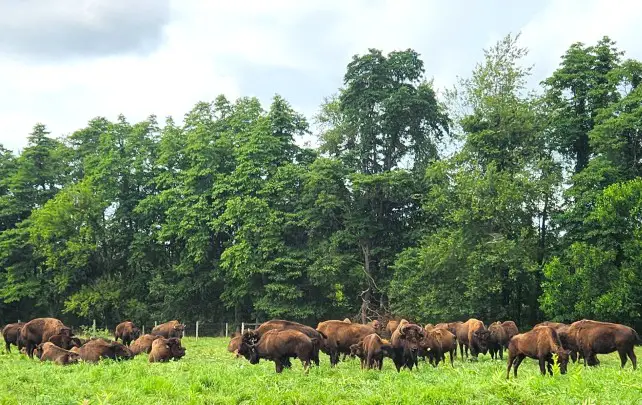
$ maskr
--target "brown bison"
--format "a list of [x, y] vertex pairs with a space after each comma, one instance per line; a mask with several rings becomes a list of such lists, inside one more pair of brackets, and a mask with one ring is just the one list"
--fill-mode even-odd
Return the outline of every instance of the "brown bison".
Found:
[[460, 351], [463, 355], [465, 347], [466, 357], [468, 354], [468, 349], [473, 360], [477, 360], [478, 354], [481, 353], [486, 354], [488, 350], [488, 341], [490, 333], [482, 321], [472, 318], [457, 328], [457, 340], [459, 341]]
[[227, 349], [228, 352], [236, 354], [235, 355], [235, 357], [239, 357], [238, 351], [240, 344], [242, 336], [238, 335], [233, 337], [232, 338], [229, 343]]
[[[296, 322], [284, 320], [275, 319], [263, 323], [254, 331], [259, 337], [270, 330], [297, 330], [308, 336], [314, 342], [314, 354], [312, 360], [315, 365], [319, 366], [319, 352], [325, 341], [326, 335], [322, 332], [318, 331], [311, 327]], [[286, 366], [289, 367], [289, 358], [286, 363]]]
[[342, 321], [332, 320], [319, 323], [316, 330], [325, 337], [325, 343], [321, 349], [330, 356], [331, 367], [334, 367], [339, 361], [339, 357], [342, 353], [346, 355], [350, 355], [350, 346], [360, 341], [366, 336], [376, 332], [372, 326], [354, 323], [348, 324]]
[[[578, 353], [579, 350], [573, 339], [569, 336], [568, 332], [570, 325], [563, 323], [546, 321], [535, 325], [533, 329], [544, 326], [553, 327], [551, 328], [555, 329], [562, 344], [563, 348], [570, 351], [570, 356], [571, 360], [575, 363], [578, 359], [578, 354], [581, 359], [582, 357], [582, 353]], [[598, 360], [595, 358], [596, 362]]]
[[141, 336], [132, 343], [129, 348], [134, 356], [139, 354], [144, 353], [148, 354], [151, 350], [153, 341], [162, 337], [160, 336], [148, 334], [144, 334], [146, 335]]
[[408, 321], [402, 320], [399, 324], [398, 328], [392, 333], [391, 344], [393, 348], [393, 361], [399, 373], [402, 367], [408, 367], [411, 371], [413, 366], [417, 366], [417, 355], [421, 342], [425, 337], [425, 331], [421, 326], [409, 323]]
[[366, 364], [366, 353], [363, 346], [363, 341], [358, 342], [360, 343], [356, 343], [350, 346], [350, 357], [352, 358], [359, 357], [360, 361], [361, 369], [364, 369]]
[[502, 326], [507, 336], [507, 340], [506, 343], [505, 348], [508, 348], [508, 342], [509, 344], [511, 338], [516, 335], [520, 333], [515, 322], [510, 320], [501, 323]]
[[37, 345], [48, 341], [50, 337], [61, 334], [62, 335], [72, 336], [71, 329], [63, 324], [62, 321], [55, 318], [37, 318], [28, 322], [21, 328], [20, 337], [26, 348], [27, 355], [31, 358], [33, 358], [33, 351]]
[[503, 361], [503, 352], [504, 348], [508, 346], [509, 339], [504, 328], [501, 323], [498, 321], [491, 324], [488, 328], [489, 334], [487, 346], [491, 356], [494, 361], [497, 357]]
[[391, 337], [394, 332], [398, 327], [400, 322], [399, 320], [389, 320], [386, 325], [385, 330], [389, 337], [390, 336]]
[[620, 357], [622, 369], [627, 361], [627, 355], [631, 361], [634, 371], [637, 367], [637, 360], [634, 350], [635, 346], [642, 343], [637, 333], [633, 328], [623, 325], [614, 323], [602, 322], [585, 319], [572, 323], [568, 329], [568, 338], [571, 343], [571, 350], [577, 349], [584, 359], [584, 365], [594, 366], [599, 364], [596, 354], [606, 354], [617, 351]]
[[185, 329], [185, 325], [176, 320], [174, 320], [155, 326], [150, 333], [157, 336], [161, 336], [165, 338], [173, 338], [171, 337], [181, 338]]
[[382, 332], [382, 325], [380, 321], [375, 319], [367, 323], [367, 325], [372, 327], [375, 331], [378, 334]]
[[507, 379], [509, 378], [511, 367], [514, 367], [514, 376], [517, 377], [517, 370], [524, 358], [528, 357], [538, 360], [542, 375], [546, 375], [546, 368], [552, 376], [553, 355], [557, 353], [560, 370], [562, 374], [566, 373], [569, 356], [569, 352], [564, 350], [558, 336], [556, 331], [552, 327], [542, 326], [525, 333], [516, 335], [510, 341], [508, 350]]
[[185, 348], [181, 346], [181, 342], [179, 338], [171, 338], [167, 339], [162, 337], [153, 341], [151, 350], [148, 357], [149, 362], [167, 362], [173, 359], [179, 360], [181, 358], [185, 355]]
[[98, 362], [100, 359], [105, 358], [117, 360], [128, 360], [134, 357], [132, 351], [126, 346], [117, 342], [109, 342], [103, 339], [93, 339], [84, 344], [83, 346], [78, 349], [78, 353], [83, 361], [90, 362]]
[[[437, 329], [445, 329], [449, 331], [454, 337], [455, 341], [455, 347], [457, 344], [458, 335], [457, 333], [458, 329], [459, 329], [463, 327], [463, 322], [459, 321], [454, 322], [444, 323], [439, 323], [435, 325], [436, 330]], [[456, 358], [457, 353], [457, 349], [456, 346], [453, 354]], [[462, 357], [463, 359], [463, 353], [461, 353]]]
[[441, 360], [443, 351], [441, 343], [437, 336], [433, 334], [434, 328], [428, 330], [424, 327], [425, 332], [425, 336], [421, 342], [419, 348], [418, 353], [418, 357], [422, 357], [425, 361], [428, 356], [428, 363], [436, 367]]
[[53, 342], [48, 341], [37, 346], [34, 351], [35, 355], [42, 361], [52, 361], [60, 365], [64, 365], [76, 363], [80, 360], [79, 354], [69, 351], [57, 346]]
[[65, 334], [58, 334], [49, 338], [48, 341], [61, 348], [65, 350], [69, 350], [73, 347], [79, 347], [83, 345], [80, 339], [74, 336], [69, 336]]
[[261, 358], [274, 361], [277, 374], [283, 371], [285, 360], [294, 357], [298, 358], [303, 364], [305, 372], [308, 372], [314, 352], [315, 343], [305, 334], [297, 330], [291, 329], [285, 330], [269, 330], [260, 337], [256, 332], [252, 331], [245, 332], [242, 337], [239, 349], [239, 353], [253, 364], [258, 364]]
[[119, 339], [121, 339], [124, 345], [129, 346], [132, 342], [140, 337], [140, 328], [136, 327], [134, 323], [130, 321], [125, 321], [118, 324], [115, 329], [114, 336], [116, 342]]
[[12, 344], [17, 346], [20, 351], [22, 344], [20, 344], [20, 329], [24, 326], [25, 322], [20, 322], [16, 323], [7, 324], [2, 330], [2, 335], [4, 339], [5, 343], [5, 348], [8, 354], [10, 352], [10, 345]]
[[363, 354], [365, 358], [365, 368], [368, 369], [375, 368], [382, 369], [384, 357], [388, 357], [392, 358], [394, 355], [394, 351], [392, 346], [389, 341], [382, 339], [377, 333], [366, 336], [360, 343]]
[[445, 354], [449, 353], [451, 366], [454, 366], [454, 359], [457, 347], [457, 343], [456, 336], [446, 328], [442, 327], [435, 327], [427, 332], [427, 337], [431, 338], [424, 340], [424, 353], [426, 351], [430, 362], [433, 366], [437, 366], [440, 361], [445, 362]]

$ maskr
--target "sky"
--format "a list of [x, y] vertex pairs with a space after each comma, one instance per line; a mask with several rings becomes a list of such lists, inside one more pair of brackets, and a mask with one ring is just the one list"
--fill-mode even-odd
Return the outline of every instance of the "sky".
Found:
[[503, 0], [452, 0], [447, 2], [435, 0], [239, 0], [232, 2], [209, 0], [0, 0], [0, 144], [17, 152], [26, 145], [26, 139], [36, 122], [44, 123], [54, 136], [65, 135], [83, 127], [90, 119], [100, 115], [112, 120], [122, 113], [133, 123], [154, 114], [162, 121], [171, 114], [178, 121], [199, 101], [212, 101], [221, 93], [232, 99], [242, 96], [257, 96], [266, 106], [277, 92], [288, 100], [296, 110], [311, 118], [325, 98], [338, 90], [351, 57], [374, 48], [387, 52], [412, 48], [420, 53], [428, 76], [439, 90], [454, 85], [457, 76], [467, 76], [483, 56], [483, 50], [508, 34], [521, 32], [520, 45], [530, 49], [525, 63], [534, 64], [533, 83], [539, 82], [555, 70], [564, 51], [574, 42], [596, 43], [604, 34], [610, 36], [629, 57], [642, 60], [641, 28], [642, 2], [611, 0], [544, 0], [531, 2]]

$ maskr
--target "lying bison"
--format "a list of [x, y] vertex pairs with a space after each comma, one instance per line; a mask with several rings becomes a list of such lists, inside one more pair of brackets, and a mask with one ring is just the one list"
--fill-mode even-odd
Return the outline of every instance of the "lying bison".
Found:
[[124, 345], [129, 346], [132, 342], [140, 337], [140, 328], [136, 327], [134, 323], [130, 321], [125, 321], [118, 324], [115, 329], [114, 336], [115, 341], [118, 341], [118, 339], [121, 339]]
[[168, 322], [155, 326], [150, 333], [157, 336], [161, 336], [165, 338], [171, 338], [175, 337], [177, 338], [181, 338], [185, 329], [185, 325], [176, 320], [173, 320]]
[[77, 351], [83, 361], [90, 362], [97, 362], [101, 359], [126, 360], [133, 358], [133, 352], [126, 346], [117, 342], [109, 342], [103, 339], [95, 339], [89, 341], [77, 350], [74, 350], [75, 353]]
[[284, 320], [275, 319], [262, 323], [254, 332], [260, 337], [269, 330], [296, 330], [308, 336], [314, 342], [314, 353], [312, 359], [315, 365], [319, 366], [319, 352], [325, 341], [326, 335], [322, 332], [318, 331], [311, 327], [296, 322]]
[[16, 323], [7, 324], [2, 330], [2, 335], [5, 342], [5, 346], [7, 353], [10, 353], [10, 345], [12, 344], [18, 346], [18, 350], [22, 349], [22, 345], [20, 342], [20, 329], [24, 326], [25, 322], [20, 322]]
[[259, 337], [258, 333], [251, 331], [245, 332], [242, 337], [239, 349], [239, 353], [253, 364], [258, 364], [261, 358], [274, 361], [277, 373], [282, 373], [285, 361], [292, 357], [298, 358], [303, 364], [305, 372], [308, 372], [314, 352], [315, 343], [305, 334], [297, 330], [291, 329], [286, 330], [272, 330], [268, 331]]
[[134, 356], [139, 354], [144, 353], [148, 354], [151, 350], [153, 341], [162, 337], [156, 335], [146, 334], [141, 336], [132, 343], [129, 348]]
[[33, 351], [37, 345], [48, 341], [51, 336], [58, 335], [65, 335], [70, 337], [72, 336], [71, 329], [63, 324], [62, 321], [55, 318], [36, 318], [26, 323], [21, 329], [20, 338], [25, 346], [27, 355], [31, 358], [33, 358]]
[[366, 336], [376, 332], [372, 326], [354, 323], [349, 324], [342, 321], [334, 320], [330, 320], [319, 323], [316, 330], [325, 337], [325, 343], [322, 347], [323, 351], [330, 356], [331, 367], [334, 367], [339, 361], [339, 357], [341, 353], [348, 355], [350, 354], [350, 346], [360, 341]]
[[417, 366], [417, 356], [420, 345], [425, 336], [425, 331], [421, 326], [407, 322], [409, 321], [401, 320], [398, 327], [392, 334], [391, 343], [393, 350], [393, 361], [398, 372], [404, 367], [412, 370], [413, 366]]
[[542, 326], [534, 329], [526, 333], [515, 335], [510, 341], [508, 350], [507, 379], [509, 378], [511, 367], [514, 367], [514, 374], [517, 378], [517, 370], [523, 359], [527, 357], [539, 360], [540, 371], [542, 375], [546, 375], [546, 368], [552, 376], [553, 354], [557, 354], [561, 374], [566, 373], [569, 356], [569, 352], [563, 349], [556, 331], [552, 327]]
[[594, 366], [599, 364], [596, 354], [606, 354], [617, 351], [620, 357], [622, 369], [627, 361], [627, 356], [630, 358], [634, 371], [637, 366], [637, 361], [634, 349], [636, 345], [642, 344], [641, 340], [637, 333], [633, 328], [620, 324], [587, 320], [582, 320], [572, 323], [568, 329], [568, 338], [581, 354], [585, 360], [584, 365]]
[[179, 338], [171, 338], [167, 339], [162, 337], [153, 341], [151, 350], [148, 357], [148, 362], [167, 362], [173, 359], [179, 360], [181, 358], [185, 355], [185, 348], [181, 346], [181, 342]]
[[238, 336], [234, 336], [230, 341], [227, 347], [227, 351], [235, 354], [235, 357], [239, 357], [238, 351], [241, 341], [242, 336], [240, 335]]
[[76, 363], [80, 360], [79, 354], [69, 351], [57, 346], [51, 342], [45, 342], [37, 346], [34, 351], [35, 355], [42, 361], [51, 361], [57, 363], [55, 364], [64, 365]]

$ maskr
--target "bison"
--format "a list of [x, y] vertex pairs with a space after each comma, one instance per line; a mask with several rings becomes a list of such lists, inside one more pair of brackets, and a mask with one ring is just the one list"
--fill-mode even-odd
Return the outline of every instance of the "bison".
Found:
[[20, 329], [24, 326], [25, 322], [19, 322], [15, 323], [7, 324], [2, 330], [2, 335], [5, 342], [5, 346], [7, 353], [10, 353], [10, 345], [12, 344], [18, 346], [19, 351], [22, 345], [20, 339]]
[[374, 332], [378, 334], [382, 332], [382, 325], [380, 321], [375, 319], [367, 323], [367, 325], [372, 327], [372, 328], [376, 331]]
[[[575, 363], [578, 359], [578, 354], [579, 350], [573, 339], [569, 336], [568, 332], [570, 325], [564, 323], [554, 322], [545, 321], [536, 325], [533, 329], [544, 326], [552, 327], [557, 333], [563, 348], [570, 351], [570, 356], [571, 360]], [[582, 358], [582, 353], [579, 353], [579, 357]], [[596, 357], [595, 359], [596, 363], [597, 361]]]
[[140, 328], [136, 327], [134, 323], [130, 321], [125, 321], [118, 324], [115, 329], [114, 336], [115, 341], [118, 341], [118, 339], [121, 339], [124, 345], [129, 346], [132, 342], [140, 337]]
[[49, 338], [47, 342], [50, 342], [59, 347], [65, 350], [69, 350], [74, 347], [79, 347], [83, 345], [80, 339], [74, 336], [69, 336], [65, 334], [57, 334]]
[[510, 341], [508, 350], [507, 379], [509, 378], [511, 367], [514, 367], [514, 376], [517, 377], [517, 370], [523, 359], [527, 357], [539, 360], [540, 371], [542, 375], [546, 375], [546, 368], [552, 376], [553, 355], [557, 353], [560, 370], [562, 374], [566, 373], [569, 356], [569, 352], [564, 349], [554, 328], [546, 326], [542, 326], [525, 333], [516, 335]]
[[366, 336], [376, 332], [372, 326], [354, 323], [348, 324], [342, 321], [332, 320], [319, 323], [316, 330], [326, 337], [323, 347], [323, 351], [330, 356], [331, 367], [334, 367], [338, 362], [340, 353], [350, 355], [350, 346], [360, 341]]
[[407, 322], [409, 321], [401, 320], [398, 327], [392, 334], [391, 343], [393, 350], [393, 361], [399, 373], [402, 367], [406, 367], [412, 370], [413, 366], [417, 366], [417, 356], [420, 345], [425, 336], [425, 331], [421, 326]]
[[457, 343], [456, 336], [446, 328], [436, 326], [427, 332], [427, 337], [430, 336], [435, 343], [432, 345], [426, 345], [426, 343], [430, 343], [432, 340], [424, 340], [424, 351], [427, 351], [430, 363], [436, 366], [441, 361], [445, 361], [445, 353], [449, 353], [451, 366], [454, 366], [454, 358], [457, 347]]
[[102, 358], [107, 358], [117, 360], [122, 360], [120, 359], [128, 360], [134, 357], [132, 351], [126, 346], [117, 342], [109, 342], [103, 339], [93, 339], [86, 343], [78, 349], [78, 353], [83, 361], [90, 362], [97, 362]]
[[398, 328], [400, 321], [396, 320], [389, 320], [386, 325], [385, 330], [389, 337], [390, 336], [391, 337], [395, 330]]
[[152, 347], [148, 357], [148, 362], [167, 362], [172, 359], [176, 359], [177, 360], [181, 358], [185, 355], [185, 348], [181, 346], [181, 342], [179, 338], [171, 338], [167, 339], [162, 337], [152, 342]]
[[517, 326], [514, 321], [509, 320], [501, 323], [502, 328], [503, 327], [507, 337], [505, 348], [507, 348], [511, 338], [519, 333]]
[[361, 369], [364, 369], [366, 365], [366, 353], [364, 350], [363, 344], [363, 340], [359, 342], [351, 345], [350, 348], [350, 357], [352, 358], [359, 357], [360, 361]]
[[235, 357], [239, 357], [238, 351], [240, 344], [242, 336], [238, 335], [233, 337], [232, 338], [229, 343], [227, 349], [228, 352], [236, 354], [235, 355]]
[[[262, 323], [255, 331], [259, 337], [269, 330], [297, 330], [303, 333], [313, 340], [314, 345], [314, 354], [312, 360], [315, 365], [319, 366], [319, 351], [324, 344], [326, 336], [323, 332], [318, 331], [311, 327], [296, 322], [284, 320], [275, 319]], [[289, 368], [289, 360], [285, 363]]]
[[144, 334], [146, 335], [141, 336], [132, 343], [130, 347], [131, 352], [135, 356], [141, 353], [145, 353], [148, 354], [151, 350], [153, 341], [162, 337], [160, 336], [148, 334]]
[[572, 346], [571, 350], [577, 349], [584, 359], [584, 365], [594, 366], [599, 364], [596, 354], [606, 354], [617, 351], [620, 357], [622, 369], [627, 361], [627, 355], [631, 361], [634, 371], [637, 367], [637, 361], [634, 349], [636, 345], [642, 344], [639, 336], [633, 328], [623, 325], [615, 323], [602, 322], [585, 319], [572, 323], [568, 329], [568, 338]]
[[268, 331], [259, 337], [257, 333], [253, 331], [248, 331], [243, 334], [239, 348], [239, 353], [253, 364], [258, 364], [261, 358], [274, 361], [277, 374], [283, 371], [285, 360], [294, 357], [298, 358], [303, 364], [306, 374], [309, 370], [309, 366], [314, 355], [314, 350], [315, 344], [312, 339], [305, 334], [295, 329], [278, 330], [274, 329]]
[[465, 346], [466, 350], [466, 357], [468, 354], [468, 350], [470, 350], [470, 354], [473, 360], [477, 360], [478, 354], [481, 353], [486, 354], [488, 350], [487, 346], [490, 333], [482, 321], [472, 318], [460, 326], [457, 327], [457, 340], [459, 341], [460, 351], [463, 355]]
[[185, 325], [176, 320], [174, 320], [155, 326], [150, 333], [157, 336], [161, 336], [165, 338], [173, 338], [171, 337], [181, 338], [185, 329]]
[[498, 321], [493, 323], [488, 327], [489, 335], [487, 345], [488, 349], [493, 360], [499, 357], [499, 359], [503, 360], [503, 352], [504, 348], [508, 346], [509, 339], [504, 328], [501, 323]]
[[394, 351], [392, 346], [389, 341], [383, 339], [375, 333], [367, 336], [362, 340], [361, 345], [363, 353], [365, 357], [365, 368], [368, 369], [375, 367], [382, 370], [384, 357], [388, 357], [392, 358], [394, 355]]
[[60, 365], [64, 365], [76, 363], [80, 360], [79, 354], [64, 349], [60, 347], [50, 341], [37, 345], [34, 351], [37, 357], [42, 361], [52, 361]]
[[20, 334], [20, 338], [25, 346], [27, 355], [31, 358], [33, 358], [33, 351], [37, 345], [48, 341], [50, 337], [61, 334], [62, 335], [72, 336], [71, 329], [63, 324], [62, 321], [55, 318], [37, 318], [25, 323], [21, 329]]
[[[435, 325], [436, 330], [437, 329], [445, 329], [449, 331], [454, 337], [456, 347], [458, 336], [458, 329], [462, 328], [463, 326], [463, 322], [459, 321], [455, 322], [443, 323], [439, 323]], [[455, 347], [453, 354], [455, 357], [457, 354], [457, 348]], [[463, 359], [463, 351], [461, 354]]]

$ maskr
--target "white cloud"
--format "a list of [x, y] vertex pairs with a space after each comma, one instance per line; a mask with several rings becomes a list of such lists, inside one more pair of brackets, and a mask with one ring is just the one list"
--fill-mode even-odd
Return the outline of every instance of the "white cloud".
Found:
[[642, 50], [637, 39], [639, 32], [637, 21], [642, 17], [642, 4], [593, 1], [556, 1], [534, 5], [521, 5], [492, 0], [479, 5], [465, 1], [443, 2], [414, 0], [380, 1], [298, 1], [294, 0], [225, 2], [190, 0], [172, 0], [171, 5], [171, 22], [164, 26], [164, 43], [152, 53], [106, 56], [45, 62], [23, 61], [0, 56], [0, 93], [4, 95], [0, 103], [0, 143], [14, 149], [24, 146], [27, 135], [36, 122], [44, 122], [54, 135], [61, 135], [82, 127], [91, 118], [101, 114], [113, 120], [120, 112], [133, 122], [155, 113], [161, 119], [168, 114], [180, 119], [197, 101], [214, 99], [220, 92], [234, 98], [251, 92], [267, 99], [273, 90], [267, 78], [264, 88], [247, 88], [248, 76], [264, 69], [304, 72], [310, 79], [309, 86], [302, 80], [283, 90], [297, 108], [310, 116], [324, 95], [332, 94], [340, 85], [345, 66], [353, 54], [365, 52], [371, 46], [387, 52], [396, 49], [414, 48], [421, 53], [429, 76], [434, 76], [438, 87], [450, 85], [457, 75], [466, 75], [482, 55], [482, 49], [509, 32], [523, 31], [522, 44], [531, 50], [529, 61], [537, 63], [537, 82], [556, 68], [560, 56], [571, 43], [578, 41], [593, 43], [605, 34], [615, 39], [628, 56], [642, 59]]

